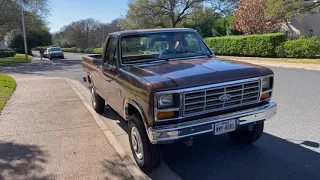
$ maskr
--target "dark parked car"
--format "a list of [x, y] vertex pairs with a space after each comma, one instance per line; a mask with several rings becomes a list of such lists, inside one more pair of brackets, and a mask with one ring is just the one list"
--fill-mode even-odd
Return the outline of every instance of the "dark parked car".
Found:
[[277, 106], [275, 102], [270, 102], [273, 91], [274, 74], [270, 69], [261, 66], [216, 58], [214, 54], [207, 46], [194, 29], [151, 29], [149, 30], [138, 30], [115, 32], [108, 35], [102, 55], [91, 55], [83, 57], [84, 81], [89, 82], [93, 107], [99, 114], [104, 111], [106, 103], [120, 115], [124, 120], [128, 121], [128, 133], [132, 152], [137, 163], [143, 171], [148, 171], [160, 165], [160, 156], [158, 144], [171, 143], [180, 140], [187, 140], [197, 135], [205, 133], [212, 133], [216, 135], [227, 133], [235, 142], [247, 144], [257, 141], [263, 133], [264, 122], [276, 114]]
[[44, 53], [44, 57], [49, 58], [51, 60], [53, 58], [59, 58], [64, 59], [64, 54], [60, 47], [49, 47], [51, 48], [47, 48]]

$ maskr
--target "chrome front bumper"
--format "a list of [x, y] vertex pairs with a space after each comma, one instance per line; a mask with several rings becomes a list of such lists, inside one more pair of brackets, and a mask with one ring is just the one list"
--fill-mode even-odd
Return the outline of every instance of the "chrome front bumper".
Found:
[[214, 128], [214, 123], [220, 122], [222, 121], [236, 119], [236, 128], [239, 128], [244, 125], [254, 124], [256, 122], [267, 119], [273, 117], [276, 113], [277, 108], [277, 104], [273, 102], [270, 103], [257, 107], [244, 110], [226, 114], [207, 118], [190, 121], [177, 124], [170, 125], [166, 125], [148, 128], [148, 136], [151, 143], [156, 144], [163, 144], [170, 143], [176, 140], [205, 133], [212, 132]]

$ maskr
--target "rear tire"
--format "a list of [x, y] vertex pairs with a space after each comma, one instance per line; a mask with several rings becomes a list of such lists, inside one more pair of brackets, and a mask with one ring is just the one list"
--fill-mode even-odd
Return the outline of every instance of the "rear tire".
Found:
[[228, 133], [229, 137], [234, 141], [240, 144], [250, 144], [258, 140], [261, 136], [263, 132], [264, 127], [264, 123], [260, 123], [255, 125], [251, 129], [247, 128], [241, 129], [231, 132]]
[[141, 169], [146, 172], [156, 168], [159, 166], [161, 161], [159, 148], [155, 145], [150, 142], [146, 132], [146, 130], [144, 126], [143, 121], [140, 116], [134, 114], [129, 117], [129, 134], [128, 132], [129, 137], [130, 147], [136, 162]]
[[93, 85], [90, 86], [91, 97], [92, 105], [95, 111], [100, 114], [104, 113], [105, 105], [105, 101], [101, 96], [97, 94]]

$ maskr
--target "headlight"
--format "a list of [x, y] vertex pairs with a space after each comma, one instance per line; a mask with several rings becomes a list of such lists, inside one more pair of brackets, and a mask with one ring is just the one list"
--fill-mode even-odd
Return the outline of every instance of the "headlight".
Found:
[[162, 95], [158, 96], [158, 107], [166, 107], [173, 106], [173, 95], [171, 94], [165, 94], [167, 95]]
[[264, 78], [262, 81], [262, 91], [265, 91], [271, 89], [271, 77], [267, 77], [269, 78]]

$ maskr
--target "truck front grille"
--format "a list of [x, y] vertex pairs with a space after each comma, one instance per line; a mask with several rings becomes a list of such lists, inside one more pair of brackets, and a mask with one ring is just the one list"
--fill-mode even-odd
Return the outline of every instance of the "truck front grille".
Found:
[[[196, 114], [200, 114], [208, 112], [223, 110], [249, 104], [255, 103], [259, 101], [260, 93], [260, 80], [255, 80], [257, 81], [253, 81], [236, 84], [205, 89], [193, 91], [185, 92], [183, 95], [184, 103], [183, 116], [187, 116]], [[229, 95], [232, 97], [227, 100], [220, 100], [222, 95]]]

